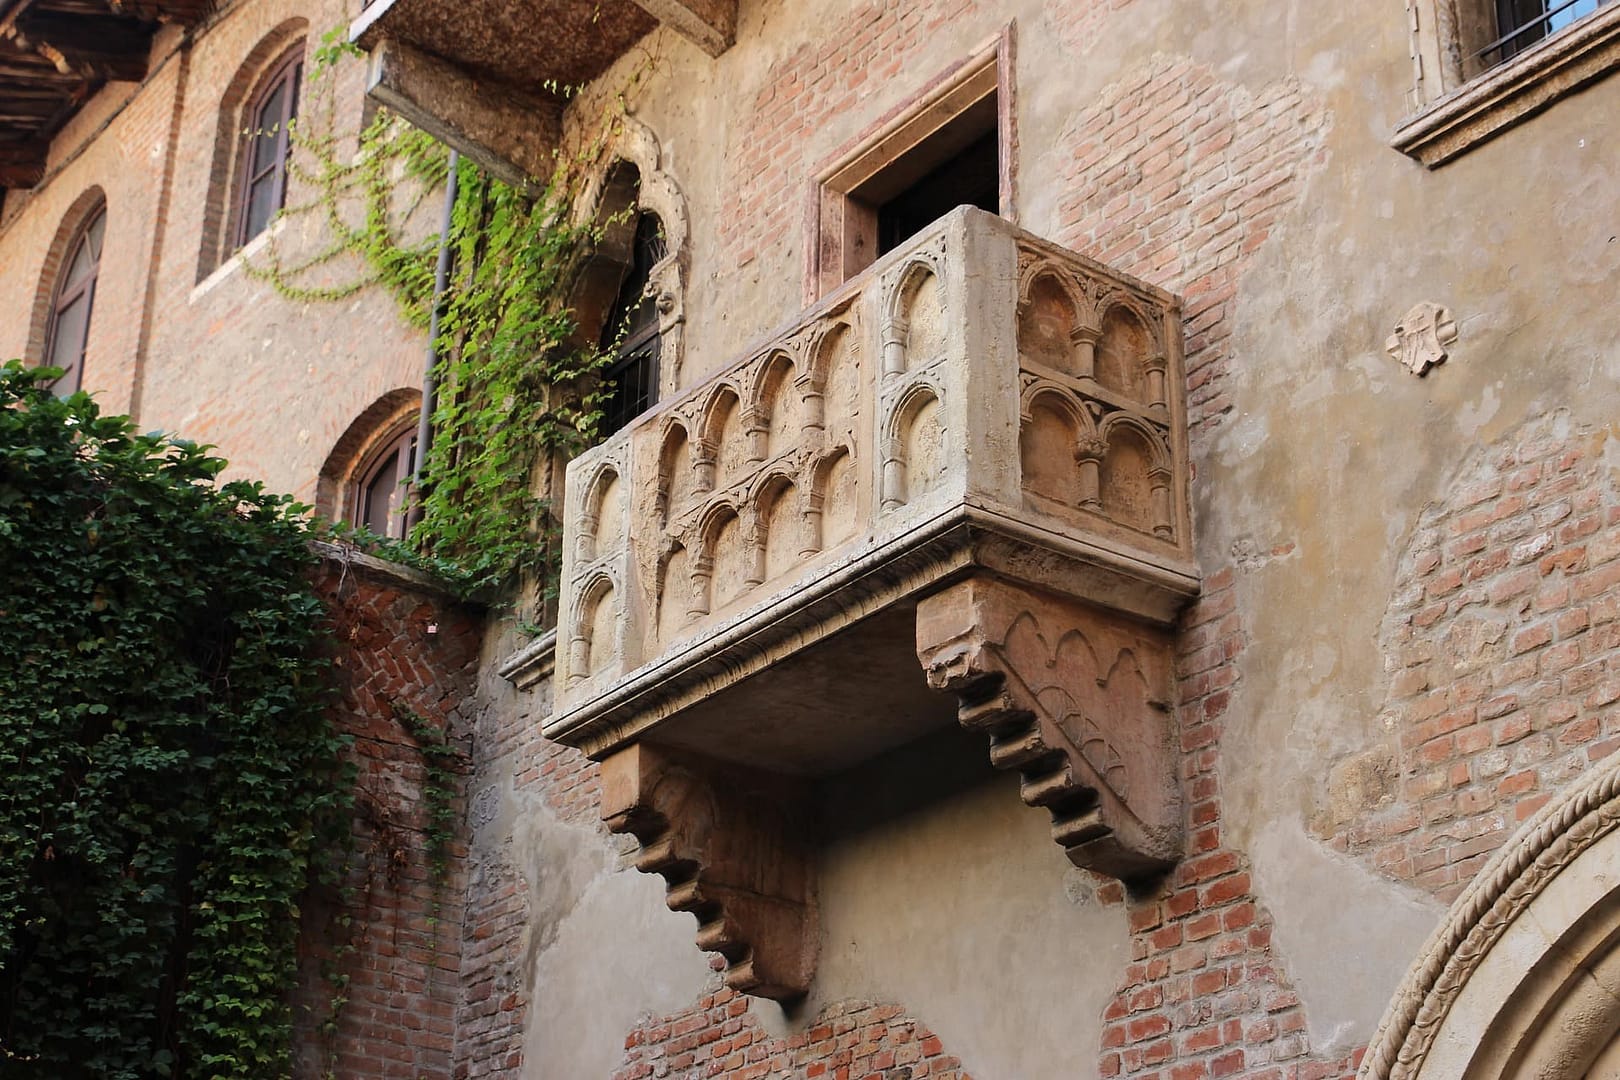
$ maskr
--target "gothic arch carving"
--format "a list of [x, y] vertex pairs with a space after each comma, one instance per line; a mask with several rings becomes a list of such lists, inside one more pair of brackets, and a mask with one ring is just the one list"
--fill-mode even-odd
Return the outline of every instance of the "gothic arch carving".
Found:
[[579, 681], [597, 673], [605, 663], [618, 653], [618, 629], [623, 621], [617, 617], [616, 598], [621, 593], [613, 574], [604, 569], [593, 574], [579, 593], [580, 602], [576, 610], [570, 640], [570, 679]]
[[885, 511], [896, 509], [931, 489], [926, 477], [918, 476], [924, 463], [917, 460], [919, 449], [926, 449], [943, 461], [948, 454], [944, 442], [946, 433], [941, 425], [937, 439], [918, 429], [928, 423], [936, 423], [943, 408], [943, 396], [940, 388], [927, 380], [919, 380], [906, 388], [895, 403], [885, 423], [883, 439], [882, 505]]
[[[585, 490], [579, 531], [580, 558], [587, 562], [595, 559], [600, 551], [598, 540], [604, 527], [613, 532], [623, 528], [623, 491], [614, 492], [612, 487], [620, 482], [620, 471], [615, 464], [606, 461], [592, 476]], [[617, 535], [608, 535], [605, 539], [616, 540]], [[610, 505], [610, 497], [618, 506]]]
[[672, 398], [681, 385], [684, 355], [685, 284], [689, 263], [689, 218], [684, 197], [664, 166], [658, 140], [650, 128], [632, 116], [620, 117], [603, 156], [608, 166], [588, 177], [578, 205], [584, 209], [582, 220], [606, 223], [603, 238], [582, 266], [571, 295], [571, 304], [578, 317], [581, 338], [596, 343], [632, 255], [636, 209], [653, 213], [662, 226], [666, 254], [652, 269], [648, 288], [656, 298], [659, 320], [660, 352], [658, 397]]
[[1612, 1074], [1620, 1056], [1620, 1006], [1615, 993], [1620, 953], [1620, 756], [1609, 756], [1529, 819], [1477, 874], [1424, 947], [1384, 1015], [1359, 1074], [1360, 1080], [1487, 1080], [1523, 1076], [1560, 1080]]
[[890, 376], [916, 367], [918, 362], [930, 358], [915, 356], [914, 325], [920, 295], [925, 285], [932, 281], [937, 291], [944, 288], [943, 265], [932, 252], [920, 252], [899, 269], [883, 305], [883, 323], [881, 330], [884, 376]]

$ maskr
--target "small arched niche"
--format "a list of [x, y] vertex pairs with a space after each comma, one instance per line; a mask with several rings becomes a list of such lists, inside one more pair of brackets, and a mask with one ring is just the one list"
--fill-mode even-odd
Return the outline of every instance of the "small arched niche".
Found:
[[745, 436], [740, 399], [735, 389], [728, 385], [717, 390], [704, 413], [703, 440], [715, 452], [715, 488], [724, 489], [744, 475], [750, 466], [749, 448]]
[[776, 352], [768, 358], [762, 372], [759, 385], [758, 406], [767, 422], [766, 455], [767, 459], [783, 454], [798, 444], [802, 430], [799, 403], [794, 386], [795, 367], [791, 358], [783, 352]]
[[900, 288], [898, 308], [906, 328], [904, 351], [904, 370], [914, 370], [942, 356], [945, 350], [948, 334], [944, 289], [939, 277], [930, 267], [917, 262], [908, 268]]
[[1146, 363], [1156, 353], [1153, 336], [1139, 315], [1125, 303], [1115, 303], [1109, 308], [1102, 321], [1095, 366], [1097, 383], [1134, 401], [1143, 402], [1147, 400]]
[[853, 537], [858, 530], [860, 511], [858, 503], [857, 474], [853, 458], [847, 447], [839, 446], [819, 463], [815, 471], [816, 481], [815, 490], [821, 498], [819, 550], [827, 550]]
[[588, 530], [582, 538], [587, 546], [579, 553], [586, 560], [594, 559], [621, 546], [625, 536], [626, 514], [624, 487], [616, 470], [608, 466], [598, 473], [587, 492], [585, 515], [582, 525]]
[[666, 554], [659, 565], [657, 604], [657, 635], [660, 641], [667, 641], [674, 637], [689, 622], [691, 603], [691, 562], [686, 548], [677, 542]]
[[903, 453], [902, 501], [917, 502], [941, 486], [949, 466], [949, 435], [939, 399], [931, 389], [920, 389], [908, 396], [902, 404], [897, 419], [898, 441]]
[[1155, 522], [1154, 500], [1151, 477], [1156, 461], [1155, 449], [1150, 437], [1134, 425], [1115, 423], [1106, 434], [1106, 449], [1101, 466], [1100, 493], [1103, 513], [1114, 521], [1145, 533], [1152, 533]]
[[576, 672], [588, 676], [594, 676], [609, 667], [617, 651], [616, 631], [619, 622], [616, 603], [616, 591], [611, 580], [604, 576], [596, 579], [583, 591], [577, 638]]
[[1020, 455], [1023, 490], [1038, 502], [1045, 502], [1070, 507], [1077, 506], [1081, 499], [1081, 478], [1076, 453], [1081, 427], [1072, 405], [1055, 391], [1036, 394], [1029, 403], [1027, 419], [1023, 421], [1020, 434]]
[[1044, 272], [1034, 280], [1020, 308], [1018, 328], [1018, 347], [1020, 355], [1025, 360], [1074, 377], [1090, 376], [1091, 372], [1082, 370], [1076, 351], [1075, 337], [1078, 329], [1078, 315], [1074, 302], [1055, 275]]
[[815, 357], [816, 376], [824, 396], [823, 414], [828, 425], [850, 421], [858, 414], [860, 406], [860, 372], [852, 347], [853, 336], [848, 325], [841, 323], [830, 329], [817, 345]]
[[798, 565], [805, 545], [803, 536], [804, 516], [800, 511], [798, 490], [789, 477], [776, 475], [762, 487], [758, 502], [758, 509], [763, 535], [763, 560], [764, 580], [769, 581], [788, 572]]
[[660, 500], [665, 522], [684, 511], [691, 502], [695, 493], [695, 478], [690, 445], [685, 427], [679, 421], [672, 421], [665, 430], [660, 451], [658, 477]]
[[708, 611], [716, 611], [738, 598], [748, 589], [754, 561], [752, 553], [744, 539], [741, 521], [736, 511], [728, 505], [722, 505], [711, 512], [702, 527], [704, 545], [711, 567]]

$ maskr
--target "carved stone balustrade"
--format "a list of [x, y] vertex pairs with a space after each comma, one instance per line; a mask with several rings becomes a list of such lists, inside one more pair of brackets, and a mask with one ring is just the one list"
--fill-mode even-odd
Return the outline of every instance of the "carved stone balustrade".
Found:
[[939, 221], [705, 383], [649, 412], [568, 467], [555, 711], [543, 733], [603, 761], [608, 824], [641, 840], [643, 868], [665, 874], [673, 907], [699, 912], [702, 940], [725, 955], [733, 987], [779, 998], [805, 991], [813, 967], [815, 912], [809, 869], [783, 865], [814, 850], [802, 835], [802, 781], [835, 773], [953, 721], [989, 735], [991, 763], [1022, 774], [1024, 801], [1051, 811], [1054, 836], [1075, 863], [1131, 880], [1159, 873], [1180, 857], [1183, 827], [1171, 700], [1172, 620], [1199, 588], [1189, 531], [1180, 311], [1175, 297], [1034, 237], [991, 215], [964, 208]]

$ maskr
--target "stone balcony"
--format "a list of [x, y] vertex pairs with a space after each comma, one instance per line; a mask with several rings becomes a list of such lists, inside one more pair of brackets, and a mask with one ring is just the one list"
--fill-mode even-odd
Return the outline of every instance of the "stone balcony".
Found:
[[699, 915], [699, 943], [726, 956], [731, 986], [779, 998], [804, 992], [814, 965], [813, 839], [803, 795], [807, 785], [955, 721], [989, 735], [991, 763], [1022, 773], [1024, 801], [1052, 812], [1054, 836], [1075, 863], [1131, 880], [1161, 872], [1180, 856], [1183, 824], [1174, 748], [1170, 624], [1199, 587], [1190, 541], [1180, 313], [1175, 297], [1023, 232], [991, 214], [963, 208], [936, 223], [701, 385], [652, 410], [569, 466], [554, 712], [543, 733], [603, 761], [605, 818], [642, 841], [641, 867], [668, 878], [671, 906]]
[[569, 90], [592, 82], [650, 31], [663, 23], [714, 57], [728, 49], [734, 39], [737, 0], [370, 0], [350, 28], [349, 37], [372, 55], [367, 94], [510, 182], [549, 174]]

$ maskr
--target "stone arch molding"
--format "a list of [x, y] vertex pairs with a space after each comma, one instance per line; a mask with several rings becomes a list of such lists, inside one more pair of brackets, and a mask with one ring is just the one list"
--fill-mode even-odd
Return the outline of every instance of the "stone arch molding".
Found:
[[[656, 300], [661, 343], [658, 398], [672, 398], [681, 386], [684, 356], [685, 286], [689, 256], [689, 217], [684, 197], [665, 167], [658, 139], [648, 126], [627, 113], [617, 120], [601, 160], [606, 164], [589, 175], [577, 204], [582, 210], [582, 221], [601, 220], [623, 209], [615, 205], [614, 174], [620, 165], [634, 166], [640, 178], [635, 207], [656, 214], [663, 229], [667, 255], [652, 268], [649, 287]], [[596, 303], [604, 313], [611, 300], [611, 292]], [[619, 260], [628, 262], [628, 252], [623, 252]]]
[[1358, 1080], [1577, 1080], [1620, 1075], [1620, 804], [1620, 754], [1606, 759], [1531, 818], [1479, 873], [1432, 936], [1389, 1007], [1364, 1060]]

